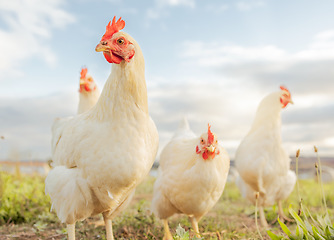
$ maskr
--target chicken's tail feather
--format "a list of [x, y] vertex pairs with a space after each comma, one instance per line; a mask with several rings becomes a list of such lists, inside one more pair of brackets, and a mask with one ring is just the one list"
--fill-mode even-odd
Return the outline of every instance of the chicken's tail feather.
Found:
[[192, 130], [190, 128], [189, 123], [186, 117], [185, 117], [180, 121], [179, 125], [178, 130], [177, 130], [172, 138], [176, 138], [180, 137], [185, 138], [193, 138], [197, 136], [192, 132]]
[[186, 116], [185, 115], [181, 121], [180, 120], [179, 126], [179, 130], [189, 130], [190, 128], [188, 120]]
[[283, 176], [279, 179], [281, 184], [281, 185], [278, 192], [277, 193], [277, 199], [279, 200], [283, 200], [287, 199], [293, 190], [296, 183], [297, 179], [296, 175], [294, 171], [289, 170], [285, 176]]
[[64, 166], [57, 166], [50, 171], [45, 181], [45, 192], [50, 195], [52, 203], [52, 207], [56, 212], [60, 220], [70, 224], [76, 222], [74, 221], [82, 220], [90, 216], [93, 210], [93, 206], [91, 192], [86, 180], [82, 176], [81, 170], [77, 168], [72, 168], [70, 169]]

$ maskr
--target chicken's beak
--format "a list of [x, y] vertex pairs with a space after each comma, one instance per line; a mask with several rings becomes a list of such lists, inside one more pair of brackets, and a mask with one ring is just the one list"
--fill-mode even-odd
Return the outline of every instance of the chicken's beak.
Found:
[[215, 151], [215, 147], [213, 145], [209, 145], [211, 146], [207, 147], [207, 150], [210, 152], [214, 152]]
[[85, 83], [84, 79], [81, 79], [80, 77], [80, 85], [84, 85]]
[[108, 46], [106, 41], [102, 41], [96, 46], [95, 50], [96, 52], [100, 52], [108, 50], [110, 50], [110, 47]]
[[295, 104], [294, 103], [291, 99], [289, 103], [291, 104]]

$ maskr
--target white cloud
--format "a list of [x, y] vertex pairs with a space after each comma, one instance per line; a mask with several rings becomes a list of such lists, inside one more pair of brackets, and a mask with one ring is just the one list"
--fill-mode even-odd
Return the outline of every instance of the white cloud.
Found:
[[75, 18], [63, 9], [64, 1], [62, 0], [50, 0], [52, 1], [34, 0], [29, 1], [21, 0], [14, 0], [10, 1], [0, 1], [0, 16], [7, 26], [0, 29], [0, 70], [2, 74], [14, 74], [12, 75], [22, 74], [18, 69], [22, 61], [33, 56], [38, 56], [50, 64], [54, 63], [56, 60], [56, 55], [52, 50], [50, 44], [44, 41], [51, 38], [53, 30], [57, 28], [63, 28], [69, 24], [74, 22]]
[[22, 157], [26, 159], [28, 152], [31, 157], [44, 159], [51, 156], [50, 150], [51, 132], [51, 126], [55, 117], [64, 117], [76, 114], [76, 110], [78, 102], [78, 95], [71, 92], [58, 93], [50, 96], [27, 98], [0, 98], [0, 135], [5, 137], [5, 140], [1, 142], [1, 147], [0, 158], [7, 158], [10, 153], [13, 149], [21, 153]]
[[334, 59], [334, 30], [330, 30], [322, 32], [321, 32], [316, 35], [311, 43], [308, 48], [295, 54], [295, 56], [292, 56], [297, 60], [323, 60]]
[[138, 9], [134, 8], [121, 8], [120, 11], [122, 14], [130, 15], [134, 15], [138, 14]]
[[329, 137], [331, 138], [326, 138], [324, 141], [324, 142], [326, 145], [333, 146], [334, 144], [334, 137]]
[[162, 13], [160, 13], [162, 12], [155, 9], [148, 9], [146, 14], [149, 19], [156, 19], [160, 18]]
[[281, 62], [279, 63], [287, 62], [294, 63], [298, 61], [321, 60], [334, 59], [334, 30], [323, 32], [315, 36], [314, 40], [309, 44], [308, 48], [295, 53], [290, 53], [285, 50], [273, 45], [246, 47], [234, 44], [218, 42], [212, 42], [188, 41], [184, 42], [185, 49], [180, 57], [198, 59], [197, 64], [203, 65], [213, 66], [231, 64], [237, 64], [254, 61], [261, 62]]
[[309, 108], [315, 105], [316, 102], [317, 106], [320, 106], [328, 104], [332, 100], [332, 96], [327, 95], [319, 93], [310, 93], [306, 95], [302, 95], [292, 96], [293, 97], [293, 101], [297, 104], [299, 108]]
[[239, 64], [244, 62], [261, 61], [272, 61], [285, 60], [288, 55], [285, 51], [275, 46], [270, 45], [257, 47], [243, 47], [238, 45], [232, 44], [227, 44], [215, 42], [208, 43], [199, 41], [195, 42], [188, 41], [184, 43], [185, 49], [181, 56], [182, 57], [187, 59], [187, 61], [194, 59], [196, 60], [198, 65], [205, 66], [219, 66], [229, 64]]
[[259, 0], [248, 0], [246, 1], [239, 1], [232, 5], [233, 4], [225, 4], [227, 3], [222, 4], [218, 4], [214, 5], [215, 4], [210, 4], [206, 6], [206, 10], [207, 10], [214, 13], [221, 13], [234, 7], [239, 11], [245, 12], [253, 10], [253, 9], [265, 6], [267, 4], [263, 1]]
[[156, 4], [160, 7], [169, 6], [184, 6], [194, 8], [195, 6], [195, 0], [156, 0]]
[[255, 8], [264, 6], [265, 5], [264, 1], [260, 1], [256, 0], [258, 1], [240, 1], [236, 3], [236, 8], [241, 11], [249, 11]]
[[147, 10], [146, 15], [148, 19], [157, 19], [167, 15], [168, 13], [168, 8], [171, 7], [177, 7], [182, 6], [184, 7], [195, 8], [196, 4], [195, 5], [195, 0], [155, 0], [155, 3], [153, 7], [148, 9]]
[[229, 43], [190, 41], [185, 42], [183, 50], [180, 56], [184, 61], [182, 65], [194, 67], [194, 65], [200, 66], [208, 71], [219, 71], [221, 76], [237, 79], [245, 81], [251, 79], [260, 84], [272, 86], [272, 82], [277, 85], [283, 82], [289, 82], [289, 86], [292, 86], [301, 91], [307, 89], [320, 93], [329, 92], [334, 90], [334, 72], [333, 68], [334, 60], [334, 30], [329, 30], [316, 35], [305, 49], [295, 52], [291, 52], [273, 45], [257, 46], [246, 47]]
[[218, 14], [224, 12], [230, 8], [229, 5], [225, 4], [222, 4], [218, 5], [207, 5], [206, 8], [207, 11], [212, 12]]

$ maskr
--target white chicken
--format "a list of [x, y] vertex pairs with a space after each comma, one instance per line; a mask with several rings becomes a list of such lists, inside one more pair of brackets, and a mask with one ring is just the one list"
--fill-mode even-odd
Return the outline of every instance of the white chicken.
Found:
[[154, 162], [158, 147], [158, 133], [155, 125], [148, 113], [147, 95], [144, 60], [140, 47], [134, 39], [126, 33], [118, 31], [124, 28], [125, 22], [120, 19], [116, 22], [114, 17], [112, 22], [107, 25], [105, 33], [96, 48], [98, 52], [102, 51], [107, 61], [112, 64], [112, 71], [106, 82], [97, 104], [89, 110], [71, 118], [56, 120], [53, 126], [52, 147], [52, 158], [55, 166], [49, 173], [45, 181], [46, 191], [50, 195], [53, 208], [61, 221], [67, 223], [69, 240], [75, 239], [75, 222], [96, 214], [102, 213], [105, 220], [107, 240], [113, 239], [112, 226], [112, 219], [120, 211], [131, 196], [135, 188], [149, 172]]
[[[83, 67], [80, 73], [79, 92], [79, 102], [78, 107], [77, 114], [80, 114], [92, 108], [96, 103], [100, 95], [100, 92], [95, 82], [91, 76], [87, 73], [88, 69]], [[57, 129], [62, 129], [58, 127], [63, 123], [66, 122], [66, 118], [64, 119], [62, 119], [58, 118], [54, 121], [58, 123], [53, 125], [53, 135], [55, 135], [57, 131]], [[51, 159], [50, 166], [53, 167], [53, 162]], [[60, 133], [57, 134], [61, 134], [61, 131]]]
[[100, 94], [100, 92], [97, 86], [97, 85], [92, 77], [89, 73], [87, 73], [88, 69], [83, 67], [80, 74], [79, 97], [78, 114], [82, 113], [92, 108], [96, 103], [99, 98]]
[[283, 212], [281, 201], [287, 198], [293, 190], [296, 180], [296, 176], [294, 172], [290, 170], [290, 164], [291, 160], [285, 151], [282, 145], [281, 134], [281, 109], [286, 107], [288, 103], [292, 103], [290, 92], [286, 88], [281, 86], [281, 91], [271, 93], [262, 100], [257, 110], [255, 118], [250, 131], [241, 142], [236, 152], [235, 159], [235, 165], [240, 175], [237, 180], [237, 184], [243, 196], [255, 204], [255, 192], [259, 192], [259, 197], [258, 201], [261, 223], [264, 227], [268, 226], [265, 217], [263, 207], [272, 205], [278, 202], [278, 212], [281, 217], [287, 219]]
[[[91, 75], [88, 73], [88, 69], [83, 67], [80, 73], [79, 95], [78, 114], [80, 114], [90, 109], [95, 105], [98, 100], [100, 96], [100, 92], [98, 87]], [[135, 189], [134, 189], [127, 199], [122, 205], [122, 206], [121, 210], [125, 209], [130, 203], [133, 198], [135, 193]], [[96, 222], [95, 225], [99, 225], [103, 224], [103, 220], [102, 222]]]
[[213, 207], [220, 197], [224, 189], [230, 165], [230, 160], [228, 155], [224, 148], [218, 144], [217, 136], [211, 132], [209, 124], [207, 133], [203, 133], [200, 137], [196, 137], [190, 129], [187, 121], [185, 121], [161, 153], [157, 179], [154, 185], [154, 190], [152, 204], [152, 210], [156, 216], [163, 220], [165, 232], [164, 239], [169, 240], [173, 239], [168, 226], [168, 218], [176, 213], [180, 213], [188, 215], [192, 224], [193, 229], [197, 236], [199, 236], [198, 221]]

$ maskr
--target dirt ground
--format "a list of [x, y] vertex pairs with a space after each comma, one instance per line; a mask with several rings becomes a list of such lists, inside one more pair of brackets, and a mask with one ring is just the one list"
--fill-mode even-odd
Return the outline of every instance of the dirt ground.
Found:
[[[215, 231], [205, 231], [205, 228], [209, 226], [217, 217], [214, 212], [210, 212], [199, 224], [200, 226], [200, 230], [204, 239], [261, 239], [257, 234], [257, 230], [254, 221], [254, 216], [248, 216], [245, 214], [240, 214], [224, 217], [224, 223], [227, 227], [227, 229], [215, 229]], [[53, 223], [46, 226], [42, 230], [38, 230], [37, 228], [28, 224], [17, 225], [11, 224], [0, 227], [0, 240], [10, 240], [14, 239], [23, 240], [52, 240], [67, 239], [67, 235], [64, 231], [67, 225], [58, 223]], [[163, 233], [162, 223], [158, 222], [154, 225], [149, 224], [145, 226], [145, 232], [133, 225], [128, 225], [118, 226], [114, 231], [115, 239], [162, 239]], [[102, 219], [98, 217], [94, 217], [87, 220], [76, 225], [76, 239], [80, 240], [97, 239], [105, 239], [105, 231]], [[170, 221], [171, 229], [175, 231], [174, 225], [178, 224], [181, 216], [173, 216]], [[261, 228], [263, 239], [271, 239], [266, 235], [266, 230]], [[189, 224], [188, 226], [183, 226], [186, 231], [190, 231], [190, 235], [193, 236], [193, 234]], [[274, 231], [274, 232], [278, 232], [276, 225]], [[252, 237], [244, 237], [248, 235], [252, 235]], [[207, 226], [203, 226], [206, 222]]]

